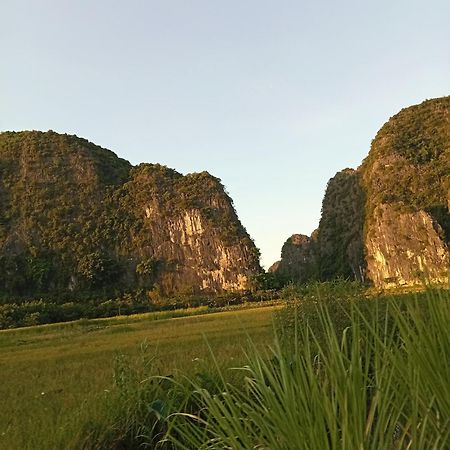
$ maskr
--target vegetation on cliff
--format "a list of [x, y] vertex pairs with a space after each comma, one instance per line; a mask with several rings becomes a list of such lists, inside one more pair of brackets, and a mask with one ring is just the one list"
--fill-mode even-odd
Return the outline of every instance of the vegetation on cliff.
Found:
[[372, 212], [376, 205], [383, 203], [397, 204], [407, 210], [424, 210], [436, 215], [448, 234], [448, 211], [450, 180], [450, 96], [431, 100], [404, 109], [394, 116], [380, 129], [372, 143], [371, 151], [361, 167], [368, 198], [368, 212]]
[[191, 292], [241, 289], [247, 275], [259, 272], [259, 252], [238, 219], [230, 199], [219, 180], [205, 172], [184, 176], [173, 170], [157, 164], [144, 164], [134, 167], [111, 152], [75, 136], [30, 131], [17, 133], [8, 131], [0, 135], [0, 296], [9, 301], [16, 298], [56, 297], [60, 300], [75, 300], [91, 296], [119, 295], [131, 289], [141, 288], [179, 291], [182, 287]]
[[339, 277], [363, 281], [365, 269], [363, 239], [362, 241], [365, 216], [365, 193], [362, 186], [360, 172], [350, 169], [345, 169], [334, 176], [328, 183], [322, 206], [322, 213], [317, 236], [317, 250], [319, 263], [318, 280], [328, 280]]

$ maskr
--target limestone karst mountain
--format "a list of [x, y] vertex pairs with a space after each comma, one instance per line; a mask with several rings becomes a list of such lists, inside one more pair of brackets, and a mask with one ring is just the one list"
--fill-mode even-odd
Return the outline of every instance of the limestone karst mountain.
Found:
[[[296, 279], [303, 281], [309, 278], [326, 280], [340, 276], [353, 279], [370, 281], [377, 287], [410, 286], [421, 283], [425, 280], [439, 283], [448, 282], [449, 277], [450, 199], [450, 96], [426, 101], [421, 104], [403, 109], [383, 126], [374, 139], [368, 156], [357, 170], [347, 169], [340, 172], [329, 181], [322, 206], [322, 215], [314, 246], [314, 252], [310, 252], [309, 264], [304, 259], [299, 266], [289, 253], [283, 252], [277, 273], [290, 275], [297, 270]], [[303, 250], [310, 243], [306, 242], [301, 246]]]
[[142, 164], [135, 167], [112, 152], [77, 137], [49, 132], [7, 132], [0, 134], [0, 294], [11, 298], [51, 292], [71, 292], [74, 299], [79, 291], [118, 291], [135, 287], [156, 288], [164, 292], [212, 292], [245, 289], [248, 275], [260, 272], [259, 253], [237, 216], [230, 198], [225, 192], [220, 180], [205, 172], [185, 175], [158, 164]]

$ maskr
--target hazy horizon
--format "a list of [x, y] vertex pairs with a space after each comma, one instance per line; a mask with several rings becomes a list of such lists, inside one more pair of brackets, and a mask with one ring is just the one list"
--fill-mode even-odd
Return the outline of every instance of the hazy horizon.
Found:
[[379, 128], [402, 108], [450, 93], [450, 29], [447, 24], [450, 4], [442, 0], [389, 2], [385, 0], [369, 5], [354, 1], [336, 3], [329, 1], [314, 2], [233, 1], [217, 4], [206, 1], [171, 1], [89, 2], [5, 0], [0, 7], [4, 23], [0, 31], [0, 48], [4, 59], [0, 77], [0, 131], [35, 129], [75, 134], [108, 149], [135, 164], [146, 162], [164, 164], [182, 173], [207, 171], [220, 178], [234, 201], [239, 218], [261, 250], [263, 264], [267, 269], [279, 256], [283, 242], [293, 233], [309, 234], [318, 226], [322, 199], [328, 179], [341, 169], [359, 166]]

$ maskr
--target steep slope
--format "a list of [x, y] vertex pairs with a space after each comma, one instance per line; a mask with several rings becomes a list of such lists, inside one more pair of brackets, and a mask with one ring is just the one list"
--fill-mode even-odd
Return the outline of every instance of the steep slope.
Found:
[[219, 180], [205, 172], [183, 176], [175, 171], [159, 165], [145, 164], [134, 167], [111, 152], [80, 138], [49, 132], [0, 133], [0, 295], [12, 297], [30, 296], [38, 293], [71, 292], [74, 297], [81, 292], [113, 292], [140, 287], [157, 288], [163, 292], [239, 290], [245, 287], [247, 275], [259, 272], [259, 253], [237, 217], [231, 201]]
[[328, 183], [322, 206], [322, 213], [317, 236], [317, 249], [319, 264], [318, 274], [321, 279], [331, 279], [337, 277], [349, 278], [363, 281], [366, 267], [364, 252], [363, 232], [365, 216], [365, 193], [362, 183], [360, 172], [352, 169], [345, 169], [334, 176]]
[[[345, 169], [329, 181], [323, 202], [314, 260], [319, 261], [317, 275], [319, 279], [330, 279], [340, 276], [353, 279], [370, 281], [378, 287], [409, 286], [421, 283], [425, 280], [441, 283], [449, 280], [450, 194], [450, 97], [444, 97], [403, 109], [382, 127], [373, 141], [369, 155], [357, 170]], [[289, 255], [281, 256], [280, 270], [295, 263]], [[301, 272], [309, 271], [308, 267], [301, 267]]]

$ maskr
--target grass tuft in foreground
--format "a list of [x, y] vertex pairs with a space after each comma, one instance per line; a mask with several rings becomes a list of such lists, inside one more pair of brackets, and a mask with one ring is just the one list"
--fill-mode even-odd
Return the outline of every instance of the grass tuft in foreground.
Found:
[[450, 322], [450, 302], [447, 293], [434, 292], [400, 304], [394, 300], [380, 308], [376, 306], [362, 309], [358, 303], [349, 303], [343, 314], [347, 316], [349, 325], [341, 333], [337, 331], [328, 308], [322, 304], [316, 304], [318, 328], [307, 323], [296, 327], [296, 336], [292, 346], [285, 347], [278, 342], [267, 354], [256, 351], [248, 353], [248, 365], [239, 369], [245, 377], [243, 385], [230, 384], [223, 379], [221, 389], [212, 391], [192, 381], [192, 394], [200, 406], [196, 413], [178, 412], [169, 417], [169, 440], [179, 449], [202, 449], [339, 450], [448, 449], [450, 440], [450, 334], [447, 327]]

